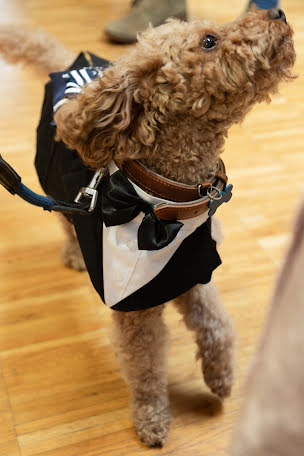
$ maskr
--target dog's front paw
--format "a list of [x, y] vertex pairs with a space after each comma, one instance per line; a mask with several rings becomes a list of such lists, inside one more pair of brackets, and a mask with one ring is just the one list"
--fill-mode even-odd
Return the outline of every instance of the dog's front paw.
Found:
[[212, 378], [212, 380], [208, 382], [206, 379], [206, 382], [213, 393], [217, 395], [219, 398], [223, 399], [230, 396], [233, 384], [232, 380], [228, 378], [222, 378], [218, 377], [220, 378]]
[[77, 241], [72, 241], [68, 240], [65, 244], [63, 248], [61, 257], [64, 265], [67, 267], [74, 269], [78, 271], [84, 271], [86, 268], [82, 253]]
[[216, 394], [219, 398], [223, 399], [230, 396], [234, 378], [234, 365], [232, 360], [228, 358], [228, 359], [223, 360], [222, 365], [218, 359], [216, 363], [208, 362], [208, 359], [203, 365], [203, 372], [204, 378], [206, 383], [214, 394]]
[[166, 441], [171, 421], [171, 415], [168, 406], [159, 403], [155, 404], [151, 404], [140, 405], [135, 402], [133, 405], [134, 424], [138, 435], [143, 442], [150, 447], [162, 447]]

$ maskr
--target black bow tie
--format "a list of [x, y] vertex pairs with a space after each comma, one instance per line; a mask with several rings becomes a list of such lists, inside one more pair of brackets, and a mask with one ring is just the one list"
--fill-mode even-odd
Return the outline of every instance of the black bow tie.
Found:
[[115, 226], [130, 222], [141, 212], [146, 213], [139, 227], [137, 235], [138, 245], [138, 250], [157, 250], [166, 246], [172, 242], [183, 225], [182, 222], [162, 220], [155, 216], [152, 205], [138, 196], [134, 188], [125, 175], [120, 170], [104, 179], [101, 202], [102, 215], [105, 226]]

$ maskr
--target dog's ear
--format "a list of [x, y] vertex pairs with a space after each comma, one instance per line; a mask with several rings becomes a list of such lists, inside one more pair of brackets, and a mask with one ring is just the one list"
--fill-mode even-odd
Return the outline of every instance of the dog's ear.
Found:
[[78, 151], [84, 162], [88, 167], [97, 168], [106, 165], [113, 157], [117, 135], [127, 130], [136, 114], [136, 107], [134, 107], [134, 92], [135, 88], [130, 81], [127, 74], [121, 74], [113, 69], [109, 69], [106, 73], [104, 77], [97, 80], [90, 84], [81, 91], [76, 98], [71, 99], [66, 103], [62, 105], [55, 115], [55, 120], [57, 127], [57, 132], [56, 139], [61, 140], [70, 148]]
[[[105, 70], [104, 76], [86, 86], [75, 98], [62, 105], [55, 115], [55, 120], [57, 127], [57, 140], [62, 140], [69, 148], [77, 150], [86, 165], [94, 169], [107, 165], [111, 159], [116, 158], [117, 161], [140, 158], [143, 147], [151, 145], [155, 138], [152, 118], [146, 117], [145, 113], [154, 84], [155, 70], [160, 64], [151, 58], [148, 65], [142, 58], [138, 64], [135, 60], [132, 68], [121, 65], [115, 65]], [[145, 57], [148, 62], [148, 56]]]

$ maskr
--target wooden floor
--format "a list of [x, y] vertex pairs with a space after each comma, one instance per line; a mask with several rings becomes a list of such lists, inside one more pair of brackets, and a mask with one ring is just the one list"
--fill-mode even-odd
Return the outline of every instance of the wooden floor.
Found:
[[[169, 371], [170, 394], [174, 419], [167, 444], [163, 449], [148, 449], [137, 439], [129, 417], [128, 394], [109, 344], [110, 311], [101, 303], [89, 284], [87, 276], [64, 268], [60, 261], [59, 254], [63, 236], [53, 216], [22, 202], [0, 188], [0, 456], [100, 456], [163, 455], [186, 456], [198, 455], [219, 456], [228, 455], [227, 447], [242, 398], [241, 386], [263, 322], [277, 269], [288, 241], [293, 214], [303, 190], [304, 163], [303, 108], [304, 84], [301, 74], [304, 70], [304, 0], [285, 0], [283, 5], [288, 19], [294, 26], [298, 58], [296, 71], [300, 76], [296, 82], [283, 86], [271, 105], [259, 105], [248, 117], [242, 126], [231, 129], [224, 157], [235, 190], [233, 200], [219, 211], [225, 227], [225, 242], [221, 249], [223, 266], [214, 274], [224, 301], [235, 322], [238, 333], [238, 376], [232, 396], [223, 406], [208, 392], [195, 359], [195, 348], [191, 337], [172, 308], [167, 308], [167, 321], [171, 331], [171, 345]], [[103, 36], [103, 24], [127, 11], [128, 0], [0, 0], [1, 21], [40, 25], [76, 50], [87, 49], [113, 60], [127, 48], [108, 44]], [[39, 116], [44, 80], [31, 70], [10, 66], [1, 61], [0, 109], [0, 153], [12, 163], [30, 187], [39, 190], [34, 168], [35, 130]], [[220, 22], [230, 21], [245, 8], [247, 2], [218, 0], [213, 2], [192, 0], [188, 2], [191, 18], [206, 18]]]

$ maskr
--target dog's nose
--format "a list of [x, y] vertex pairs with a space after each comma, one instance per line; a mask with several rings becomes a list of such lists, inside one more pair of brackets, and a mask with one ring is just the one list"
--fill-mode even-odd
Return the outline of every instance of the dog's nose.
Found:
[[267, 14], [269, 18], [274, 19], [278, 19], [283, 21], [287, 24], [286, 18], [285, 14], [283, 10], [279, 8], [274, 8], [270, 10], [269, 10]]

